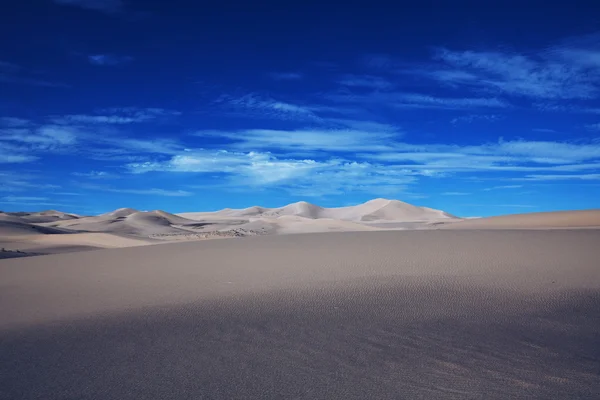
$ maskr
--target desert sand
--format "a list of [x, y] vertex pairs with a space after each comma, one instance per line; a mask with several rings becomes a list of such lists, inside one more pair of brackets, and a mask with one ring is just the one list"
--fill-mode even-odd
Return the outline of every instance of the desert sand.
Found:
[[445, 229], [535, 229], [588, 228], [600, 228], [600, 210], [576, 210], [572, 211], [566, 211], [546, 212], [506, 215], [493, 217], [474, 219], [467, 219], [460, 221], [452, 221], [460, 223], [452, 223], [438, 222], [439, 225]]
[[339, 208], [325, 208], [305, 202], [294, 203], [280, 208], [267, 208], [256, 206], [240, 210], [226, 209], [215, 212], [195, 212], [176, 215], [161, 210], [141, 211], [130, 208], [122, 208], [96, 216], [84, 216], [52, 210], [32, 213], [21, 212], [13, 213], [0, 213], [0, 246], [6, 251], [0, 252], [0, 258], [30, 256], [107, 248], [136, 246], [163, 242], [228, 238], [249, 236], [325, 232], [369, 231], [393, 229], [427, 229], [432, 223], [457, 221], [461, 219], [439, 210], [416, 206], [396, 200], [376, 199], [359, 205]]
[[191, 241], [264, 235], [276, 235], [327, 232], [346, 232], [396, 230], [467, 229], [539, 229], [600, 228], [600, 210], [588, 210], [522, 214], [496, 217], [471, 219], [460, 218], [440, 210], [416, 206], [396, 200], [375, 199], [360, 205], [327, 209], [304, 201], [277, 208], [255, 206], [244, 209], [225, 209], [214, 212], [196, 212], [173, 214], [161, 210], [141, 211], [130, 208], [123, 208], [96, 216], [84, 216], [52, 210], [33, 213], [0, 213], [0, 259], [122, 247], [138, 246], [176, 241]]
[[254, 236], [236, 240], [194, 241], [4, 260], [0, 261], [0, 360], [0, 399], [129, 399], [152, 398], [227, 399], [501, 399], [592, 399], [600, 395], [600, 263], [600, 229], [529, 230], [460, 230], [378, 231]]

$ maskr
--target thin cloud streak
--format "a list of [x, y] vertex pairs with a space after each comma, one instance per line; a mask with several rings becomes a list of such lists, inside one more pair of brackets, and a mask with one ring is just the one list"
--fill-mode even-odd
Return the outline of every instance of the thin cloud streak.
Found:
[[125, 4], [123, 0], [53, 0], [55, 4], [63, 5], [79, 7], [85, 9], [91, 10], [98, 11], [110, 14], [118, 13], [123, 11]]

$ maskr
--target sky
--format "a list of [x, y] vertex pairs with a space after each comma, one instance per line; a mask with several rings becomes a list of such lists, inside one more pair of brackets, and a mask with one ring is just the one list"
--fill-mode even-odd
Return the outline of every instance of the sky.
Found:
[[196, 2], [173, 0], [4, 0], [0, 6], [0, 211], [56, 209], [83, 214], [97, 214], [121, 207], [175, 212], [216, 210], [257, 205], [276, 207], [302, 200], [328, 207], [352, 205], [380, 197], [441, 209], [459, 216], [482, 216], [557, 210], [600, 208], [600, 6], [593, 1], [422, 1], [325, 3], [321, 2], [244, 1]]

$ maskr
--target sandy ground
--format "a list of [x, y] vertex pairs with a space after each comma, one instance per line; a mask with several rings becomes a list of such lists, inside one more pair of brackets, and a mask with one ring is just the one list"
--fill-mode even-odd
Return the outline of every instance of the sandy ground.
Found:
[[235, 240], [190, 242], [3, 260], [0, 269], [0, 399], [129, 399], [152, 398], [202, 399], [551, 399], [591, 399], [600, 396], [600, 230], [450, 230], [331, 233], [251, 237]]
[[523, 214], [477, 219], [461, 219], [439, 210], [415, 206], [395, 200], [377, 199], [359, 205], [336, 208], [325, 208], [304, 202], [295, 203], [279, 208], [252, 207], [240, 210], [226, 209], [215, 212], [172, 214], [162, 211], [140, 211], [128, 208], [123, 208], [97, 216], [81, 216], [53, 210], [34, 213], [0, 213], [0, 259], [83, 251], [107, 248], [136, 246], [177, 241], [193, 241], [263, 235], [281, 235], [326, 232], [346, 232], [396, 230], [467, 229], [541, 229], [600, 228], [600, 210], [592, 210]]
[[[118, 248], [147, 245], [155, 243], [154, 241], [128, 237], [121, 235], [102, 233], [72, 233], [68, 234], [37, 234], [6, 236], [0, 236], [0, 247], [13, 254], [4, 254], [8, 256], [14, 255], [14, 252], [18, 250], [21, 254], [42, 255], [83, 251], [111, 248]], [[0, 252], [0, 259], [9, 257], [3, 257], [4, 252]]]
[[576, 228], [600, 228], [600, 210], [596, 209], [590, 210], [581, 210], [517, 214], [475, 219], [470, 219], [455, 221], [448, 223], [442, 221], [438, 223], [442, 229], [553, 229]]

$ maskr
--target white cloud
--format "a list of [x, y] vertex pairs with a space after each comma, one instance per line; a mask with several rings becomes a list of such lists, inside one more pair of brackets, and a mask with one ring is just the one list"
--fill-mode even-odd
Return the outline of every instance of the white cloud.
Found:
[[414, 145], [403, 143], [395, 143], [396, 152], [383, 152], [372, 154], [360, 154], [362, 158], [396, 163], [409, 161], [416, 164], [405, 164], [405, 168], [454, 171], [454, 172], [479, 170], [484, 171], [534, 171], [539, 170], [572, 171], [588, 169], [600, 169], [600, 163], [587, 161], [600, 160], [600, 143], [591, 142], [582, 144], [561, 142], [529, 141], [505, 141], [501, 140], [496, 143], [471, 146], [464, 146], [441, 144], [432, 144]]
[[493, 97], [441, 97], [416, 93], [392, 92], [384, 92], [376, 91], [365, 94], [360, 94], [349, 92], [342, 92], [324, 95], [326, 98], [332, 101], [347, 103], [352, 103], [366, 105], [375, 105], [383, 107], [400, 108], [431, 109], [443, 109], [454, 110], [488, 108], [506, 108], [511, 106], [506, 101]]
[[167, 118], [181, 115], [179, 111], [168, 110], [160, 108], [146, 108], [122, 107], [120, 108], [111, 108], [100, 110], [95, 114], [79, 114], [59, 116], [55, 116], [51, 118], [53, 123], [65, 125], [99, 125], [104, 124], [123, 125], [135, 123], [140, 123], [152, 121], [161, 118]]
[[518, 179], [520, 180], [529, 181], [557, 181], [562, 180], [579, 181], [600, 180], [600, 174], [564, 174], [560, 175], [542, 174], [535, 174], [529, 175], [523, 178]]
[[495, 98], [459, 98], [437, 97], [428, 95], [416, 94], [402, 94], [397, 97], [398, 102], [394, 104], [396, 107], [417, 108], [438, 108], [459, 109], [468, 108], [466, 109], [479, 108], [504, 108], [509, 106], [505, 101]]
[[[369, 128], [381, 128], [377, 130], [335, 129], [274, 130], [264, 129], [257, 129], [234, 132], [213, 131], [209, 132], [197, 132], [197, 136], [218, 136], [235, 142], [230, 145], [234, 148], [249, 150], [258, 150], [271, 149], [281, 151], [301, 150], [351, 152], [356, 151], [381, 151], [394, 149], [388, 144], [400, 136], [388, 125], [375, 123], [371, 126], [366, 122], [362, 127]], [[354, 125], [350, 120], [335, 120], [342, 124]], [[356, 127], [360, 128], [361, 124], [357, 122]]]
[[177, 197], [184, 197], [194, 195], [191, 192], [182, 190], [169, 190], [154, 188], [150, 189], [113, 189], [107, 190], [113, 192], [122, 193], [142, 195], [152, 195], [156, 196]]
[[213, 104], [223, 107], [228, 111], [255, 118], [278, 119], [287, 120], [318, 120], [318, 118], [310, 107], [302, 106], [272, 99], [273, 98], [258, 95], [258, 94], [252, 93], [237, 97], [228, 95], [221, 95]]
[[496, 186], [488, 188], [482, 189], [485, 191], [499, 190], [506, 189], [514, 189], [521, 188], [524, 186], [522, 185], [502, 185], [500, 186]]
[[134, 163], [127, 165], [133, 173], [144, 173], [154, 171], [185, 172], [190, 173], [224, 173], [232, 186], [256, 186], [263, 187], [276, 186], [298, 194], [320, 196], [320, 195], [342, 193], [349, 191], [381, 192], [400, 191], [407, 184], [415, 180], [414, 174], [409, 171], [368, 163], [361, 163], [332, 159], [325, 161], [318, 161], [310, 159], [282, 159], [268, 153], [197, 150], [188, 154], [176, 156], [166, 162]]
[[0, 142], [8, 142], [8, 144], [17, 145], [21, 146], [20, 150], [54, 150], [58, 148], [68, 146], [75, 143], [79, 132], [72, 128], [54, 125], [46, 125], [35, 128], [10, 128], [0, 129]]
[[543, 99], [587, 99], [597, 97], [599, 90], [598, 79], [600, 75], [596, 61], [599, 53], [579, 48], [559, 46], [547, 50], [527, 55], [512, 52], [484, 51], [458, 51], [442, 48], [437, 50], [435, 58], [439, 63], [430, 67], [426, 74], [429, 78], [463, 88], [467, 87], [483, 89], [488, 91], [513, 95]]
[[92, 171], [88, 172], [73, 172], [72, 175], [80, 177], [97, 178], [104, 178], [111, 177], [109, 176], [111, 175], [104, 171]]
[[84, 184], [79, 186], [82, 188], [92, 190], [98, 190], [106, 192], [119, 193], [123, 194], [146, 195], [154, 196], [177, 197], [185, 197], [194, 195], [192, 192], [181, 190], [170, 190], [158, 188], [141, 189], [121, 188], [117, 188], [104, 185]]

